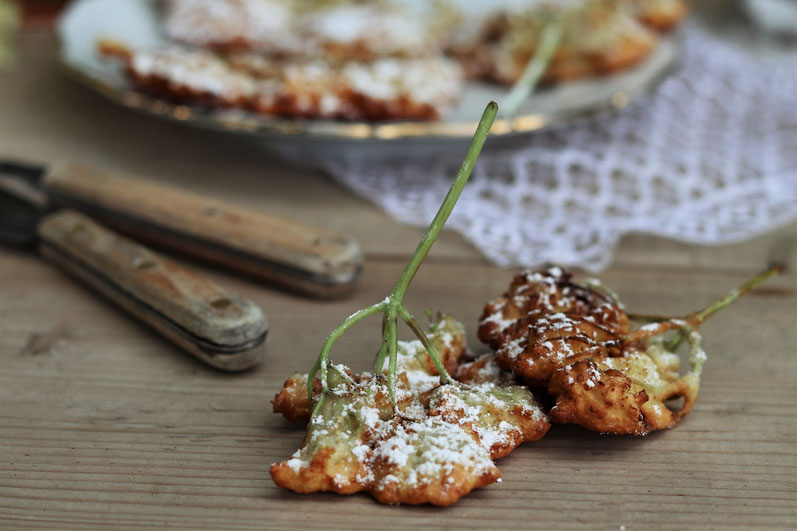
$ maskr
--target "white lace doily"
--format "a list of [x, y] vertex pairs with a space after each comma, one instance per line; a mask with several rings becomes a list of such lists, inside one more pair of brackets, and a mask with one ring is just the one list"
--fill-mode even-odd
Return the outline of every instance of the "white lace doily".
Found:
[[[535, 266], [549, 261], [597, 271], [609, 265], [613, 248], [623, 234], [633, 232], [648, 233], [700, 244], [717, 244], [743, 240], [797, 219], [797, 81], [783, 68], [764, 63], [692, 26], [687, 29], [683, 67], [653, 94], [619, 112], [602, 115], [562, 128], [525, 137], [515, 148], [485, 149], [447, 225], [463, 234], [493, 263], [503, 266]], [[358, 160], [346, 157], [322, 161], [323, 168], [340, 182], [381, 207], [402, 222], [423, 227], [429, 223], [449, 187], [461, 160], [405, 158], [401, 160]]]

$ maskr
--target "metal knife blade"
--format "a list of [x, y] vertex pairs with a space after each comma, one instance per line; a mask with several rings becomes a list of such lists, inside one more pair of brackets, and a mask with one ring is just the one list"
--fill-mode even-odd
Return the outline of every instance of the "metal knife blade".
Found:
[[0, 189], [0, 241], [13, 245], [32, 245], [36, 240], [36, 229], [40, 215], [38, 211], [27, 202], [12, 195]]
[[19, 174], [19, 179], [10, 178], [1, 172], [8, 169], [8, 165], [0, 162], [0, 241], [13, 245], [31, 245], [37, 241], [36, 229], [41, 218], [47, 210], [46, 197], [38, 190], [35, 177], [32, 177], [23, 170]]

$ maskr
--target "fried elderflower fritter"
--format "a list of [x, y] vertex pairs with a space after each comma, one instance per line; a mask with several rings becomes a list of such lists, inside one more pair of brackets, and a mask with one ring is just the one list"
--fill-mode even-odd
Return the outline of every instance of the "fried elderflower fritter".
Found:
[[421, 421], [408, 421], [397, 418], [392, 419], [384, 426], [383, 435], [374, 445], [372, 460], [374, 482], [370, 492], [379, 502], [393, 504], [401, 503], [412, 504], [431, 503], [437, 505], [450, 505], [475, 488], [490, 484], [500, 478], [500, 472], [490, 458], [489, 453], [461, 428], [435, 417], [429, 417]]
[[343, 494], [350, 494], [364, 489], [372, 475], [365, 459], [371, 451], [366, 443], [382, 422], [382, 416], [389, 418], [392, 413], [389, 402], [386, 413], [380, 410], [376, 396], [381, 390], [373, 386], [361, 386], [354, 383], [338, 365], [331, 372], [330, 379], [334, 381], [335, 395], [326, 396], [318, 403], [315, 414], [310, 421], [302, 448], [287, 461], [275, 464], [271, 468], [271, 475], [278, 485], [302, 493], [321, 491], [331, 491]]
[[503, 368], [519, 376], [535, 387], [543, 387], [555, 372], [581, 357], [601, 351], [616, 351], [619, 337], [629, 331], [629, 323], [626, 314], [608, 295], [584, 285], [573, 282], [571, 274], [555, 267], [543, 272], [523, 272], [515, 277], [503, 297], [487, 304], [481, 316], [478, 338], [496, 350], [496, 362]]
[[[491, 453], [504, 455], [522, 441], [539, 438], [549, 425], [528, 391], [502, 387], [502, 381], [488, 382], [496, 386], [467, 386], [453, 378], [465, 346], [463, 327], [449, 318], [441, 318], [425, 333], [403, 303], [404, 295], [447, 220], [472, 171], [499, 108], [494, 101], [486, 106], [460, 170], [438, 211], [389, 295], [379, 302], [353, 313], [329, 334], [308, 376], [293, 375], [274, 400], [274, 408], [290, 419], [305, 418], [310, 412], [310, 423], [302, 447], [288, 460], [271, 466], [272, 477], [278, 485], [300, 492], [325, 491], [349, 493], [367, 489], [380, 502], [449, 505], [474, 488], [496, 481], [501, 476], [491, 459]], [[373, 373], [352, 374], [346, 367], [330, 363], [329, 354], [336, 341], [352, 326], [374, 314], [382, 314], [382, 340], [375, 357]], [[418, 340], [398, 342], [398, 319], [409, 327]], [[500, 414], [493, 410], [501, 400], [508, 410]], [[431, 404], [432, 397], [440, 386], [448, 386]], [[306, 385], [306, 397], [299, 396], [300, 385]]]
[[[420, 341], [398, 342], [399, 354], [397, 359], [398, 405], [403, 414], [410, 414], [407, 408], [419, 406], [414, 402], [418, 396], [427, 407], [430, 391], [440, 384], [438, 372]], [[443, 365], [448, 371], [456, 373], [459, 361], [466, 349], [464, 326], [449, 315], [438, 315], [427, 331], [428, 338], [438, 353]], [[293, 421], [310, 420], [313, 406], [307, 394], [307, 375], [297, 373], [285, 381], [283, 388], [276, 396], [272, 403], [274, 412], [280, 413], [287, 419]], [[365, 383], [373, 377], [369, 372], [356, 375], [347, 372], [347, 376], [357, 383]], [[314, 400], [319, 397], [322, 387], [319, 380], [315, 378], [313, 390]]]
[[454, 385], [441, 386], [435, 389], [430, 402], [430, 415], [441, 419], [446, 422], [456, 424], [471, 435], [495, 459], [506, 456], [521, 443], [540, 439], [548, 430], [549, 422], [538, 406], [528, 389], [515, 385], [505, 385], [490, 383], [484, 383], [468, 388], [464, 388]]
[[637, 17], [645, 24], [660, 31], [667, 31], [671, 30], [686, 18], [690, 9], [689, 0], [636, 0], [636, 5]]
[[[577, 424], [593, 430], [608, 433], [644, 435], [650, 431], [672, 427], [690, 412], [697, 398], [701, 371], [706, 358], [697, 329], [705, 319], [776, 272], [777, 268], [770, 269], [708, 308], [682, 318], [638, 317], [650, 323], [636, 329], [631, 328], [628, 316], [615, 296], [602, 286], [574, 283], [571, 274], [555, 267], [543, 272], [524, 272], [514, 278], [508, 290], [502, 297], [487, 304], [480, 321], [479, 338], [495, 349], [497, 365], [521, 377], [532, 388], [549, 394], [556, 402], [549, 414], [553, 422]], [[689, 343], [691, 371], [679, 376], [678, 348], [684, 339]], [[683, 405], [676, 412], [667, 407], [666, 401], [683, 397]], [[666, 341], [658, 336], [673, 329], [677, 334]]]
[[[702, 366], [706, 359], [706, 354], [700, 347], [700, 336], [696, 331], [690, 331], [690, 342], [692, 346], [691, 364], [693, 369], [683, 376], [678, 376], [679, 360], [677, 355], [667, 350], [663, 342], [657, 341], [649, 345], [645, 351], [632, 351], [618, 357], [598, 356], [594, 359], [585, 359], [557, 371], [552, 377], [548, 386], [548, 392], [556, 398], [556, 404], [549, 413], [553, 422], [578, 424], [590, 429], [606, 433], [627, 433], [643, 435], [651, 431], [673, 427], [690, 411], [697, 399]], [[683, 396], [684, 402], [677, 411], [670, 410], [664, 402]]]
[[[321, 398], [319, 381], [314, 387], [318, 401], [302, 447], [291, 459], [271, 466], [272, 477], [278, 485], [299, 492], [329, 491], [345, 494], [366, 490], [382, 503], [395, 503], [449, 505], [475, 488], [494, 482], [501, 476], [492, 460], [506, 455], [523, 442], [540, 439], [550, 426], [548, 420], [528, 390], [510, 383], [513, 378], [497, 367], [490, 356], [457, 367], [465, 349], [464, 327], [449, 316], [438, 318], [426, 334], [439, 353], [443, 364], [468, 386], [457, 383], [441, 385], [440, 376], [420, 340], [398, 342], [396, 404], [398, 414], [394, 415], [386, 384], [387, 370], [377, 377], [367, 372], [357, 375], [340, 365], [333, 365], [328, 374], [331, 392]], [[288, 380], [273, 402], [275, 411], [292, 420], [307, 418], [311, 404], [304, 392], [307, 375], [296, 375]]]

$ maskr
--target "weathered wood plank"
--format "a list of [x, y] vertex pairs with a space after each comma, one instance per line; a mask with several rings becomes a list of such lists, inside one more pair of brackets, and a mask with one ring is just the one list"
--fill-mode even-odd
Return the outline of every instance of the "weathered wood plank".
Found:
[[[353, 311], [384, 297], [422, 231], [396, 225], [382, 213], [313, 172], [292, 169], [240, 138], [184, 128], [118, 109], [65, 79], [55, 65], [52, 37], [32, 31], [23, 35], [19, 71], [0, 82], [0, 154], [45, 161], [66, 155], [287, 216], [292, 216], [358, 237], [368, 256], [360, 290], [350, 299], [322, 302], [302, 299], [225, 274], [201, 269], [222, 285], [259, 302], [272, 322], [265, 364], [240, 376], [215, 372], [172, 347], [32, 254], [0, 247], [0, 527], [60, 529], [153, 527], [255, 529], [355, 529], [424, 527], [462, 529], [514, 528], [784, 527], [797, 527], [797, 359], [794, 355], [797, 275], [790, 271], [705, 324], [705, 346], [709, 354], [697, 407], [679, 427], [643, 438], [601, 436], [571, 427], [555, 426], [543, 440], [523, 446], [499, 463], [504, 481], [476, 491], [451, 508], [379, 506], [367, 496], [297, 495], [277, 489], [268, 476], [268, 465], [291, 454], [301, 441], [302, 430], [270, 412], [269, 400], [293, 371], [308, 369], [328, 332]], [[701, 307], [763, 267], [772, 247], [797, 232], [796, 224], [754, 241], [715, 248], [690, 246], [642, 236], [628, 237], [618, 248], [615, 265], [601, 277], [635, 310], [677, 314]], [[484, 302], [505, 290], [512, 272], [492, 268], [460, 237], [448, 232], [438, 243], [408, 293], [407, 305], [419, 315], [425, 307], [452, 312], [467, 325], [470, 344], [476, 349], [475, 324]], [[366, 368], [376, 349], [379, 321], [362, 322], [334, 348], [333, 359]]]
[[[710, 354], [698, 407], [679, 428], [644, 438], [604, 437], [575, 428], [556, 426], [544, 440], [526, 445], [499, 463], [505, 480], [472, 494], [450, 509], [380, 507], [366, 496], [296, 495], [278, 490], [268, 478], [267, 465], [292, 453], [301, 438], [301, 429], [268, 412], [268, 401], [291, 371], [307, 369], [327, 331], [352, 310], [380, 297], [400, 270], [400, 263], [368, 262], [363, 289], [350, 300], [325, 303], [306, 301], [214, 273], [215, 277], [258, 301], [270, 315], [273, 329], [266, 365], [245, 375], [223, 375], [195, 363], [32, 256], [10, 252], [0, 258], [0, 278], [15, 278], [0, 288], [3, 309], [0, 348], [0, 516], [13, 526], [130, 525], [249, 528], [328, 527], [369, 528], [376, 517], [388, 527], [448, 524], [463, 528], [561, 525], [610, 527], [664, 523], [675, 525], [797, 525], [797, 451], [794, 446], [797, 393], [793, 382], [797, 361], [791, 353], [796, 337], [791, 325], [796, 286], [794, 274], [781, 277], [763, 295], [753, 295], [724, 312], [706, 326], [706, 346]], [[503, 289], [510, 274], [486, 266], [431, 263], [422, 268], [409, 294], [409, 307], [453, 309], [468, 326], [473, 346], [473, 327], [483, 302]], [[743, 279], [745, 275], [623, 270], [603, 275], [635, 307], [681, 313], [702, 305]], [[364, 322], [334, 352], [335, 359], [364, 367], [374, 350], [378, 323]], [[47, 352], [22, 354], [29, 336], [63, 324], [66, 332]], [[39, 285], [47, 287], [47, 295], [37, 295]]]

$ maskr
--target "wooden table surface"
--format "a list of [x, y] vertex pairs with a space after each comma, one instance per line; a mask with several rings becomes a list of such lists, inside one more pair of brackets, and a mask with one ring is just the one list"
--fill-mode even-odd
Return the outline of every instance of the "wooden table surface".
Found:
[[[289, 167], [246, 139], [165, 123], [115, 107], [67, 79], [56, 67], [54, 39], [43, 30], [23, 33], [17, 70], [0, 74], [0, 155], [41, 161], [70, 156], [326, 226], [358, 237], [367, 254], [360, 290], [351, 298], [327, 303], [298, 298], [233, 276], [204, 269], [212, 278], [261, 304], [271, 321], [267, 360], [259, 369], [240, 375], [222, 374], [193, 361], [31, 253], [0, 247], [0, 528], [101, 528], [134, 526], [202, 528], [480, 528], [579, 527], [613, 529], [708, 526], [797, 526], [797, 328], [795, 319], [797, 275], [790, 271], [717, 316], [703, 328], [708, 358], [697, 408], [679, 427], [642, 438], [603, 436], [572, 427], [554, 426], [544, 440], [524, 445], [499, 463], [504, 481], [478, 490], [450, 508], [380, 506], [367, 496], [298, 495], [278, 489], [268, 476], [268, 466], [297, 449], [304, 430], [271, 413], [269, 401], [293, 370], [308, 370], [328, 332], [354, 310], [385, 297], [422, 232], [403, 226], [318, 174]], [[794, 258], [786, 246], [797, 238], [797, 224], [752, 241], [712, 248], [685, 245], [645, 236], [627, 237], [618, 248], [614, 265], [600, 276], [637, 311], [680, 314], [701, 307], [762, 268], [773, 251]], [[473, 333], [483, 302], [503, 292], [513, 272], [492, 267], [456, 234], [444, 233], [408, 293], [408, 307], [418, 314], [426, 307], [452, 312], [466, 324], [472, 348], [481, 349]], [[379, 322], [360, 324], [335, 347], [333, 358], [357, 368], [367, 368], [378, 344]]]

